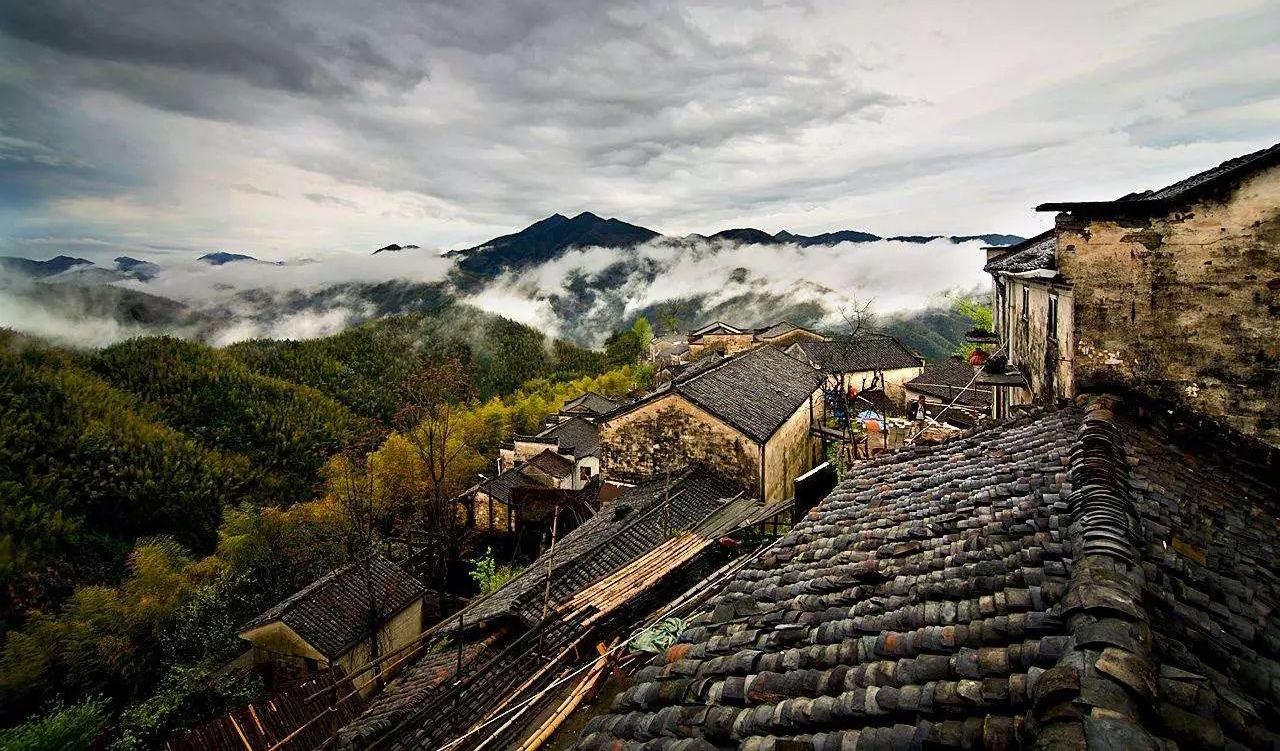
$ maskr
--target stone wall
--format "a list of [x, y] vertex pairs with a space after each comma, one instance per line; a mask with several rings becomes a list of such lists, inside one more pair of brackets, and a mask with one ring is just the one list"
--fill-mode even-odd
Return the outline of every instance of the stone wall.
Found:
[[1075, 369], [1078, 386], [1121, 384], [1179, 402], [1199, 412], [1214, 416], [1243, 432], [1280, 446], [1280, 168], [1272, 168], [1241, 180], [1209, 197], [1157, 217], [1101, 219], [1062, 214], [1057, 217], [1059, 267], [1074, 286], [1077, 341]]
[[746, 487], [760, 488], [760, 447], [744, 435], [678, 395], [670, 394], [601, 423], [600, 440], [601, 472], [607, 480], [648, 475], [695, 461], [701, 461], [742, 482]]
[[[1034, 400], [1041, 402], [1051, 402], [1057, 398], [1068, 398], [1074, 395], [1072, 353], [1074, 348], [1073, 295], [1071, 289], [1048, 281], [1003, 277], [1004, 291], [1003, 300], [1004, 310], [995, 315], [1002, 341], [1008, 343], [1009, 363], [1027, 375]], [[1048, 327], [1049, 304], [1051, 293], [1058, 296], [1058, 320], [1054, 335], [1050, 337]], [[1023, 318], [1023, 290], [1027, 293], [1028, 310]]]
[[752, 331], [741, 334], [705, 334], [696, 342], [690, 343], [690, 354], [692, 359], [696, 359], [712, 351], [717, 351], [727, 356], [751, 349], [759, 345], [755, 340]]
[[769, 440], [765, 448], [765, 479], [764, 500], [771, 501], [789, 498], [794, 494], [793, 480], [816, 465], [815, 459], [821, 451], [821, 440], [809, 434], [809, 430], [814, 421], [821, 424], [824, 399], [820, 389], [813, 395], [813, 422], [811, 421], [809, 403], [804, 404]]

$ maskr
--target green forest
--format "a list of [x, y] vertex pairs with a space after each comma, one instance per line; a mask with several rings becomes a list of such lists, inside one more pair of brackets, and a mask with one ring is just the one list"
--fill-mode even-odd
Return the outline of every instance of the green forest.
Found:
[[89, 737], [119, 749], [144, 748], [255, 697], [262, 688], [247, 678], [217, 676], [215, 669], [244, 648], [235, 635], [239, 624], [352, 556], [349, 511], [336, 487], [354, 475], [367, 476], [378, 502], [390, 509], [421, 489], [422, 467], [415, 457], [415, 425], [404, 415], [405, 384], [436, 381], [447, 371], [460, 386], [452, 393], [458, 457], [435, 492], [460, 491], [510, 432], [533, 432], [565, 401], [589, 389], [619, 397], [646, 384], [649, 373], [635, 365], [639, 335], [616, 335], [603, 353], [550, 339], [528, 327], [458, 304], [438, 311], [381, 319], [331, 337], [304, 341], [248, 341], [220, 348], [168, 337], [139, 338], [97, 350], [73, 351], [9, 331], [0, 331], [0, 727], [0, 748], [79, 747]]

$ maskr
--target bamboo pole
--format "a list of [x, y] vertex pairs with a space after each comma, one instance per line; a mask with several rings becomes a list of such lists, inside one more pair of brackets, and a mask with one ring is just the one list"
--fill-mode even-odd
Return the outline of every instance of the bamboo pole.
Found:
[[[586, 695], [592, 692], [605, 672], [605, 668], [609, 663], [607, 659], [598, 659], [552, 715], [538, 728], [534, 734], [519, 746], [519, 751], [534, 751], [554, 733], [582, 702]], [[602, 658], [608, 653], [602, 643], [600, 653]], [[611, 645], [616, 645], [619, 641], [615, 639]]]

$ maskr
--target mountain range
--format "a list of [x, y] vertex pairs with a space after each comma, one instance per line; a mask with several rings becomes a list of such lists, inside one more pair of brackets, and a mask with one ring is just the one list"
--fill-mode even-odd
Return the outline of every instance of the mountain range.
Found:
[[553, 260], [572, 248], [597, 247], [623, 249], [658, 240], [675, 243], [713, 242], [768, 246], [787, 245], [808, 246], [832, 246], [842, 243], [861, 243], [885, 240], [922, 243], [944, 238], [956, 243], [978, 240], [992, 246], [1010, 245], [1025, 239], [1017, 235], [993, 234], [954, 236], [928, 235], [908, 235], [885, 237], [858, 230], [843, 230], [811, 235], [801, 235], [784, 230], [773, 234], [754, 228], [733, 228], [706, 235], [695, 234], [682, 237], [669, 237], [650, 229], [613, 218], [603, 218], [591, 212], [583, 212], [571, 218], [557, 213], [532, 224], [518, 232], [494, 238], [474, 247], [452, 251], [445, 255], [458, 259], [457, 268], [462, 275], [476, 279], [489, 279], [506, 270], [519, 270]]
[[[533, 323], [581, 344], [598, 344], [604, 336], [642, 315], [678, 331], [718, 317], [751, 326], [786, 318], [799, 325], [818, 326], [833, 319], [849, 294], [876, 297], [856, 275], [822, 274], [792, 263], [814, 248], [819, 263], [849, 257], [831, 271], [860, 264], [901, 267], [903, 253], [913, 255], [917, 264], [966, 269], [978, 266], [946, 249], [948, 243], [1010, 244], [1022, 239], [1012, 235], [884, 237], [852, 229], [809, 235], [738, 227], [706, 235], [667, 236], [641, 226], [584, 212], [572, 217], [557, 213], [514, 233], [442, 255], [451, 262], [442, 272], [431, 252], [412, 244], [392, 243], [371, 252], [379, 259], [363, 266], [359, 280], [349, 276], [350, 266], [323, 267], [324, 261], [269, 262], [241, 252], [215, 251], [181, 262], [159, 262], [122, 255], [103, 265], [65, 254], [45, 260], [0, 257], [0, 290], [17, 306], [0, 309], [0, 324], [35, 332], [37, 320], [70, 343], [97, 345], [147, 333], [169, 333], [216, 343], [248, 338], [305, 338], [332, 333], [368, 320], [434, 309], [450, 300], [462, 300]], [[948, 352], [962, 324], [934, 314], [928, 318], [892, 316], [890, 322], [926, 356]], [[247, 287], [244, 273], [215, 282], [195, 268], [247, 264], [279, 268], [270, 277], [255, 275]], [[552, 274], [530, 273], [576, 249], [593, 247], [616, 251], [582, 266], [577, 259]], [[936, 272], [946, 279], [936, 290], [970, 288], [972, 281], [957, 285], [955, 271]], [[309, 283], [292, 283], [291, 267], [307, 264]], [[770, 262], [769, 248], [775, 248], [785, 263]], [[887, 249], [880, 241], [912, 244]]]

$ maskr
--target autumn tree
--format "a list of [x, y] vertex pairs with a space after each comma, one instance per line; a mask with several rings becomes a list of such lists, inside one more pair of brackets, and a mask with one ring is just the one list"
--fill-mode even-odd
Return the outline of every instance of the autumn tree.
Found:
[[402, 405], [394, 420], [400, 435], [413, 449], [421, 466], [423, 489], [417, 496], [413, 509], [414, 533], [424, 538], [412, 541], [427, 548], [446, 552], [445, 560], [436, 562], [436, 575], [460, 554], [456, 532], [457, 518], [452, 501], [464, 488], [468, 475], [463, 471], [465, 458], [473, 451], [467, 440], [471, 411], [467, 405], [473, 395], [473, 385], [468, 373], [457, 360], [447, 358], [428, 360], [422, 369], [404, 381], [400, 388]]

